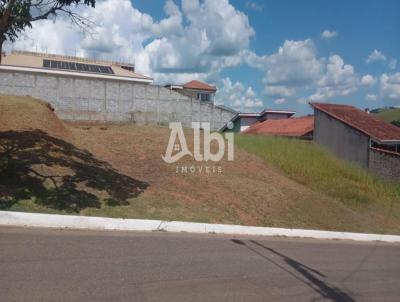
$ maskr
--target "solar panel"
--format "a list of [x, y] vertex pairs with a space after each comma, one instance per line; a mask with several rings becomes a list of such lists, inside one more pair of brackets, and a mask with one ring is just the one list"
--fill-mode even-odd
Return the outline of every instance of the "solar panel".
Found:
[[114, 74], [114, 72], [111, 67], [107, 66], [88, 64], [70, 62], [51, 60], [44, 59], [43, 62], [43, 67], [53, 69], [68, 70], [81, 71], [95, 73], [110, 74]]
[[43, 67], [48, 68], [50, 68], [50, 61], [48, 60], [43, 60]]
[[50, 68], [58, 69], [57, 68], [57, 61], [52, 61], [51, 59], [50, 64]]
[[107, 67], [101, 66], [99, 66], [100, 69], [102, 73], [108, 73], [108, 71]]
[[82, 68], [83, 64], [76, 63], [77, 70], [82, 71], [84, 71], [83, 66]]
[[125, 66], [124, 65], [120, 66], [121, 68], [132, 72], [135, 72], [135, 68], [132, 66]]
[[88, 64], [81, 64], [84, 71], [89, 71], [89, 67]]
[[76, 64], [72, 62], [68, 62], [68, 69], [71, 70], [78, 70], [76, 68]]

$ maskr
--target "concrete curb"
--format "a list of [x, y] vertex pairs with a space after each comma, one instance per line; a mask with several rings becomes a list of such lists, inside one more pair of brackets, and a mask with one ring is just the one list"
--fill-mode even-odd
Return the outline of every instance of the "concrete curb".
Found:
[[171, 221], [132, 219], [110, 218], [79, 216], [29, 213], [6, 211], [0, 211], [0, 226], [38, 227], [49, 228], [60, 228], [77, 229], [100, 230], [141, 231], [154, 231], [183, 232], [203, 234], [210, 233], [220, 234], [239, 235], [278, 236], [323, 239], [335, 239], [365, 241], [400, 242], [400, 236], [394, 235], [372, 234], [341, 232], [298, 229], [275, 228], [233, 225], [200, 223]]

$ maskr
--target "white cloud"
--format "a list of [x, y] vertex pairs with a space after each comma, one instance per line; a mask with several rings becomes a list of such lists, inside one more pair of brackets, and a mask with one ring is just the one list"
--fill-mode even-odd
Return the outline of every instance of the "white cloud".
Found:
[[245, 6], [248, 8], [255, 10], [259, 12], [262, 12], [264, 9], [264, 4], [262, 4], [252, 1], [246, 1]]
[[302, 105], [307, 104], [308, 104], [309, 100], [308, 99], [304, 97], [301, 97], [297, 99], [296, 102], [300, 104], [304, 104]]
[[367, 65], [368, 64], [377, 61], [386, 61], [387, 59], [385, 55], [380, 51], [376, 49], [372, 52], [371, 53], [366, 60]]
[[378, 95], [372, 94], [367, 94], [365, 98], [366, 101], [376, 101], [378, 97], [376, 96]]
[[201, 3], [196, 1], [182, 0], [182, 12], [187, 20], [187, 24], [183, 28], [181, 33], [176, 33], [170, 36], [166, 35], [159, 39], [155, 39], [144, 48], [142, 55], [147, 58], [142, 59], [150, 64], [149, 70], [153, 71], [155, 78], [161, 81], [174, 80], [177, 74], [186, 73], [203, 79], [215, 76], [218, 73], [224, 68], [237, 65], [239, 61], [237, 57], [242, 50], [248, 49], [250, 38], [254, 35], [254, 31], [249, 24], [247, 16], [241, 12], [237, 10], [226, 0], [217, 1], [207, 0]]
[[309, 39], [297, 41], [286, 40], [276, 53], [270, 55], [258, 56], [252, 52], [248, 52], [243, 55], [245, 61], [248, 65], [261, 70], [266, 73], [263, 80], [264, 86], [264, 93], [269, 96], [278, 97], [276, 98], [292, 96], [296, 93], [297, 88], [306, 86], [316, 81], [321, 75], [323, 67], [321, 60], [317, 59], [314, 43]]
[[[97, 24], [95, 37], [86, 35], [71, 25], [69, 21], [61, 17], [54, 24], [52, 20], [35, 22], [32, 29], [27, 30], [27, 34], [16, 43], [16, 48], [28, 50], [95, 57], [113, 60], [134, 60], [137, 71], [152, 76], [159, 83], [182, 83], [194, 79], [202, 80], [217, 84], [222, 87], [218, 93], [218, 100], [237, 109], [262, 107], [262, 102], [251, 87], [246, 87], [240, 82], [233, 82], [228, 78], [220, 79], [221, 71], [229, 67], [234, 67], [244, 63], [261, 71], [264, 94], [280, 102], [289, 102], [292, 98], [303, 104], [311, 98], [315, 100], [325, 100], [338, 96], [349, 95], [362, 85], [369, 86], [378, 81], [372, 75], [365, 75], [360, 79], [351, 65], [345, 64], [340, 56], [334, 54], [328, 58], [319, 57], [313, 41], [309, 39], [295, 41], [287, 39], [275, 53], [259, 56], [250, 50], [250, 41], [255, 33], [249, 22], [247, 15], [237, 9], [226, 0], [184, 0], [178, 5], [172, 0], [167, 0], [164, 7], [165, 17], [155, 21], [153, 17], [136, 9], [129, 0], [101, 0], [95, 9], [85, 7], [79, 8], [81, 14], [94, 20]], [[393, 96], [397, 86], [392, 83], [393, 75], [385, 75], [388, 79], [382, 76], [379, 81], [381, 89], [388, 96]], [[387, 62], [390, 68], [396, 68], [396, 59], [388, 60], [379, 50], [374, 50], [368, 58], [368, 62], [383, 60]], [[334, 30], [324, 34], [326, 38], [338, 35]], [[306, 98], [302, 95], [311, 95]]]
[[96, 33], [94, 37], [82, 34], [77, 28], [72, 27], [66, 19], [61, 17], [54, 24], [52, 20], [39, 21], [35, 22], [32, 29], [28, 30], [26, 35], [15, 44], [16, 48], [51, 52], [62, 54], [88, 56], [114, 60], [135, 60], [137, 71], [153, 76], [157, 82], [175, 81], [190, 79], [215, 79], [222, 69], [239, 64], [241, 51], [248, 49], [251, 37], [255, 34], [254, 29], [250, 26], [247, 15], [239, 11], [226, 0], [215, 1], [207, 0], [201, 2], [194, 0], [183, 0], [180, 7], [172, 0], [167, 0], [164, 9], [166, 17], [159, 21], [155, 21], [151, 16], [136, 9], [129, 0], [105, 0], [97, 3], [96, 9], [84, 7], [79, 9], [81, 14], [92, 19], [98, 25], [95, 29]]
[[293, 85], [303, 85], [308, 83], [313, 80], [317, 79], [320, 75], [322, 66], [320, 61], [316, 57], [316, 52], [314, 44], [309, 38], [303, 41], [285, 41], [282, 47], [280, 47], [277, 53], [269, 56], [265, 59], [267, 67], [266, 83], [272, 85], [292, 84]]
[[324, 30], [321, 35], [322, 38], [325, 39], [330, 39], [334, 37], [337, 37], [338, 36], [338, 32], [336, 31]]
[[131, 3], [127, 0], [107, 0], [96, 3], [96, 9], [88, 7], [81, 7], [77, 10], [80, 14], [91, 19], [96, 24], [93, 35], [85, 35], [77, 27], [71, 26], [70, 22], [64, 17], [60, 16], [55, 23], [51, 20], [47, 20], [37, 21], [33, 23], [33, 28], [26, 31], [25, 35], [15, 43], [15, 48], [20, 49], [44, 51], [61, 54], [88, 56], [93, 56], [112, 60], [119, 58], [126, 60], [133, 58], [134, 54], [142, 50], [143, 41], [154, 35], [153, 30], [157, 23], [154, 22], [151, 16], [144, 14], [132, 7]]
[[[311, 94], [307, 99], [313, 101], [325, 101], [337, 96], [346, 96], [356, 91], [362, 82], [359, 77], [355, 72], [353, 66], [345, 63], [339, 55], [331, 55], [328, 60], [322, 57], [318, 57], [314, 44], [310, 39], [296, 41], [285, 41], [276, 53], [270, 55], [258, 56], [249, 51], [244, 57], [245, 63], [266, 72], [263, 80], [264, 86], [264, 93], [268, 96], [278, 99], [283, 98], [287, 99], [301, 93], [309, 92]], [[374, 80], [368, 76], [363, 79], [363, 84], [370, 83]], [[307, 103], [305, 98], [297, 98], [298, 103]]]
[[397, 60], [393, 58], [389, 58], [385, 56], [382, 52], [376, 49], [367, 57], [366, 62], [368, 64], [375, 62], [380, 62], [384, 64], [391, 70], [392, 70], [396, 69], [397, 65]]
[[296, 89], [292, 87], [286, 86], [278, 86], [280, 85], [275, 86], [269, 85], [267, 84], [264, 89], [264, 91], [265, 95], [273, 97], [289, 97], [295, 95], [296, 91]]
[[228, 105], [236, 110], [241, 111], [246, 111], [258, 109], [261, 109], [264, 103], [259, 99], [251, 86], [246, 88], [242, 83], [237, 81], [233, 83], [228, 76], [228, 78], [222, 79], [222, 85], [217, 92], [216, 97], [216, 103]]
[[382, 74], [380, 78], [380, 90], [382, 97], [388, 100], [400, 102], [400, 72], [396, 72], [398, 73], [390, 74]]
[[152, 30], [153, 34], [159, 37], [168, 36], [177, 34], [181, 34], [183, 30], [182, 23], [182, 14], [178, 6], [171, 0], [167, 0], [164, 8], [167, 18], [153, 24]]
[[[36, 25], [34, 29], [26, 31], [18, 41], [13, 46], [6, 42], [5, 49], [15, 48], [21, 50], [26, 50], [42, 52], [57, 53], [73, 55], [83, 55], [81, 49], [76, 48], [72, 45], [79, 45], [84, 37], [82, 33], [77, 32], [76, 29], [71, 28], [69, 22], [61, 18], [57, 21], [56, 26], [51, 20], [37, 21], [38, 25]], [[101, 45], [102, 48], [108, 48], [108, 46]], [[55, 26], [58, 28], [55, 30]]]
[[369, 74], [365, 75], [361, 78], [361, 85], [366, 86], [371, 86], [375, 84], [377, 80], [371, 75]]
[[309, 97], [311, 101], [325, 101], [337, 96], [345, 96], [350, 94], [356, 91], [358, 87], [358, 79], [356, 74], [355, 74], [353, 66], [344, 63], [343, 59], [338, 55], [331, 55], [326, 66], [326, 71], [322, 78], [318, 81], [317, 86], [318, 87], [315, 93]]
[[224, 68], [237, 65], [240, 61], [238, 58], [240, 51], [248, 49], [250, 38], [254, 35], [254, 31], [249, 24], [247, 16], [237, 10], [226, 0], [217, 1], [207, 0], [201, 3], [196, 1], [182, 0], [182, 11], [185, 16], [187, 23], [183, 28], [182, 32], [160, 38], [154, 40], [145, 47], [140, 58], [145, 62], [149, 62], [148, 69], [152, 71], [155, 78], [160, 81], [175, 81], [176, 75], [182, 73], [191, 74], [193, 78], [208, 79], [206, 78], [214, 77]]
[[274, 103], [277, 104], [282, 104], [287, 102], [288, 101], [284, 98], [281, 98], [274, 100]]
[[397, 60], [395, 59], [391, 59], [388, 64], [388, 67], [392, 70], [396, 69], [397, 65]]
[[256, 94], [250, 85], [246, 91], [246, 97], [251, 98], [257, 97], [256, 96]]
[[354, 80], [353, 76], [354, 74], [354, 70], [353, 66], [344, 63], [343, 59], [338, 55], [331, 55], [329, 58], [328, 63], [326, 67], [327, 71], [325, 75], [318, 81], [318, 85], [322, 87], [330, 87], [342, 85], [346, 86], [349, 84], [353, 84]]

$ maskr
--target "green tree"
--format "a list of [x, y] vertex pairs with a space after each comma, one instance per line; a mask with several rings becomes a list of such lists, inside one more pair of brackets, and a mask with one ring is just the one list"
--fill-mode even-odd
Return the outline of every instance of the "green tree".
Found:
[[400, 127], [400, 118], [399, 120], [395, 120], [390, 123], [396, 126]]
[[[91, 21], [75, 12], [72, 10], [80, 5], [95, 7], [96, 0], [0, 0], [0, 54], [2, 53], [3, 43], [7, 40], [14, 42], [23, 31], [28, 27], [32, 27], [32, 22], [51, 18], [55, 19], [58, 15], [63, 14], [69, 17], [72, 22], [85, 29], [91, 26]], [[0, 64], [1, 62], [1, 55], [0, 57]]]

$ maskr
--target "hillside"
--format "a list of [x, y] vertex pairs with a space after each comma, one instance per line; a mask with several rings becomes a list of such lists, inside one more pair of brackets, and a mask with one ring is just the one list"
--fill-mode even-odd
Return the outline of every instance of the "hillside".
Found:
[[[343, 203], [350, 207], [360, 207], [360, 205], [365, 205], [381, 207], [385, 204], [392, 206], [395, 201], [400, 201], [400, 183], [392, 183], [384, 181], [368, 173], [364, 170], [354, 165], [349, 164], [332, 156], [322, 147], [308, 141], [282, 138], [276, 137], [266, 137], [243, 135], [239, 135], [236, 140], [238, 145], [252, 153], [257, 155], [262, 158], [267, 162], [278, 168], [292, 179], [314, 190], [339, 200]], [[379, 203], [375, 202], [379, 199]]]
[[400, 108], [379, 108], [381, 109], [377, 109], [370, 112], [375, 113], [377, 117], [389, 123], [396, 121], [398, 121], [400, 125]]
[[[372, 232], [387, 232], [400, 234], [400, 208], [395, 191], [398, 187], [379, 181], [364, 182], [365, 173], [358, 172], [354, 174], [345, 164], [334, 159], [328, 154], [313, 145], [307, 145], [312, 153], [315, 147], [321, 155], [320, 160], [328, 160], [327, 170], [333, 170], [322, 178], [332, 177], [330, 186], [315, 186], [308, 176], [311, 160], [307, 152], [289, 153], [303, 166], [293, 167], [280, 164], [272, 155], [282, 154], [282, 147], [265, 154], [250, 148], [256, 142], [243, 140], [237, 137], [240, 148], [235, 148], [235, 161], [222, 160], [219, 164], [224, 172], [220, 174], [197, 173], [193, 175], [176, 173], [176, 165], [163, 163], [161, 156], [165, 151], [169, 137], [169, 128], [128, 124], [71, 124], [61, 122], [47, 104], [30, 98], [0, 96], [0, 209], [12, 210], [120, 217], [194, 221], [269, 226]], [[196, 165], [200, 164], [187, 158], [178, 165]], [[191, 150], [192, 131], [186, 130], [186, 137]], [[331, 192], [346, 191], [345, 197]], [[337, 180], [345, 177], [346, 183]], [[303, 170], [304, 179], [298, 175]]]

